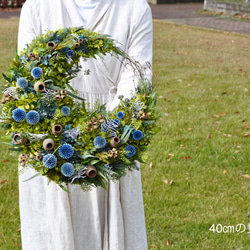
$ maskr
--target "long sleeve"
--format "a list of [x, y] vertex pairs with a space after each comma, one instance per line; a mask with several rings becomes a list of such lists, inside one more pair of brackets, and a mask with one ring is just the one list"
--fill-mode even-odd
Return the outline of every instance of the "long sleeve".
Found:
[[[148, 62], [152, 65], [152, 51], [153, 37], [152, 16], [151, 11], [147, 3], [145, 3], [145, 11], [143, 12], [140, 5], [140, 8], [137, 4], [135, 0], [135, 5], [133, 9], [139, 11], [134, 11], [131, 20], [131, 28], [128, 47], [127, 54], [134, 59], [140, 63], [143, 66], [141, 67], [146, 69], [146, 75], [150, 80], [151, 76], [151, 71], [147, 68], [146, 63]], [[114, 99], [111, 105], [111, 110], [117, 107], [119, 103], [118, 96], [122, 95], [126, 97], [130, 97], [132, 92], [133, 94], [137, 85], [138, 80], [134, 73], [133, 69], [128, 65], [126, 65], [120, 76], [119, 82], [117, 86], [117, 91]]]
[[35, 22], [36, 18], [35, 19], [36, 14], [32, 4], [32, 1], [29, 1], [29, 0], [25, 2], [22, 8], [19, 25], [18, 38], [18, 53], [24, 49], [28, 43], [30, 43], [37, 35], [37, 33], [39, 30]]

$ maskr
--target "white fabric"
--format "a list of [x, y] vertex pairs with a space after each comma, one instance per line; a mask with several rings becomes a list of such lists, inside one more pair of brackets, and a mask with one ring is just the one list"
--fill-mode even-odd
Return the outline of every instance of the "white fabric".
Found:
[[74, 0], [80, 15], [83, 21], [85, 28], [87, 25], [87, 23], [91, 16], [93, 15], [94, 9], [98, 1], [99, 0]]
[[[107, 191], [97, 188], [85, 193], [77, 186], [68, 185], [69, 194], [60, 189], [55, 183], [48, 184], [46, 178], [39, 176], [27, 182], [22, 181], [34, 175], [34, 171], [29, 169], [21, 175], [19, 180], [22, 245], [24, 250], [147, 250], [147, 245], [140, 171], [130, 172], [124, 177], [115, 183], [111, 183]], [[98, 2], [90, 19], [87, 24], [89, 29], [110, 35], [119, 42], [118, 45], [127, 53], [142, 63], [152, 60], [152, 27], [151, 12], [146, 0], [103, 0]], [[136, 82], [132, 68], [124, 67], [114, 56], [106, 56], [104, 60], [90, 60], [81, 63], [85, 69], [90, 69], [90, 76], [80, 72], [77, 78], [72, 83], [73, 87], [78, 89], [81, 96], [85, 97], [93, 103], [97, 99], [101, 99], [103, 103], [107, 103], [109, 110], [114, 108], [119, 104], [118, 95], [129, 96], [134, 89]], [[83, 23], [73, 0], [26, 0], [21, 13], [19, 31], [18, 52], [34, 38], [48, 29], [55, 30], [64, 27], [82, 26]]]

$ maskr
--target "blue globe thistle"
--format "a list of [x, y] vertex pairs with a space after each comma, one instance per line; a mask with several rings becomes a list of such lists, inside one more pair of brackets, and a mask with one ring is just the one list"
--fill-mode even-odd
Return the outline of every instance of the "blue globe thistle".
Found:
[[64, 163], [61, 168], [61, 173], [66, 177], [71, 177], [73, 175], [75, 170], [73, 164], [69, 163]]
[[136, 151], [136, 149], [133, 145], [129, 145], [125, 147], [125, 151], [127, 151], [126, 155], [130, 157], [134, 155], [135, 155]]
[[57, 157], [55, 155], [51, 154], [48, 154], [44, 156], [43, 159], [43, 163], [45, 167], [50, 169], [54, 168], [57, 164]]
[[14, 110], [13, 111], [13, 119], [17, 122], [23, 122], [21, 121], [25, 120], [26, 116], [26, 113], [24, 109], [18, 108]]
[[64, 53], [67, 53], [69, 49], [67, 45], [66, 47], [65, 47], [60, 50]]
[[33, 125], [39, 122], [40, 118], [40, 117], [37, 111], [29, 111], [26, 117], [27, 122], [31, 125]]
[[20, 77], [22, 78], [18, 78], [17, 82], [17, 86], [20, 88], [24, 89], [24, 88], [28, 87], [28, 80], [27, 82], [26, 78]]
[[143, 132], [141, 130], [137, 130], [133, 132], [133, 138], [136, 140], [141, 140], [143, 136]]
[[73, 57], [75, 54], [76, 53], [72, 50], [69, 50], [67, 53], [68, 58], [69, 57]]
[[120, 110], [117, 114], [117, 118], [119, 119], [123, 119], [124, 117], [124, 113], [121, 111]]
[[40, 79], [41, 78], [43, 74], [43, 70], [39, 67], [37, 67], [33, 68], [33, 70], [31, 71], [31, 75], [36, 79]]
[[70, 115], [71, 111], [71, 110], [68, 106], [64, 106], [63, 108], [62, 106], [61, 112], [66, 116]]
[[59, 154], [62, 158], [67, 159], [73, 156], [74, 152], [74, 151], [73, 147], [69, 144], [63, 144], [59, 149]]
[[113, 122], [114, 125], [118, 127], [120, 124], [120, 123], [119, 119], [114, 119]]
[[96, 146], [98, 148], [104, 148], [106, 145], [106, 139], [100, 136], [97, 136], [94, 140], [94, 146]]

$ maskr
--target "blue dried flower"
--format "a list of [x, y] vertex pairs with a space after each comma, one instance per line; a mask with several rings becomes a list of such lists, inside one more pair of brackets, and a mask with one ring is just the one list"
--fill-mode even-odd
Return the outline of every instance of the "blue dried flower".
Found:
[[40, 79], [43, 74], [43, 70], [39, 67], [37, 67], [33, 68], [33, 70], [31, 71], [31, 75], [36, 79]]
[[141, 140], [143, 136], [143, 132], [141, 130], [137, 130], [133, 132], [133, 138], [136, 140]]
[[117, 118], [119, 119], [123, 119], [124, 117], [124, 113], [121, 111], [120, 110], [117, 114]]
[[106, 139], [100, 136], [97, 136], [94, 140], [94, 146], [96, 146], [98, 148], [104, 148], [106, 144]]
[[135, 155], [136, 151], [136, 149], [133, 145], [129, 145], [125, 147], [125, 151], [127, 151], [126, 155], [130, 157], [134, 155]]
[[113, 122], [114, 125], [118, 127], [120, 124], [120, 123], [119, 119], [114, 119]]
[[68, 106], [64, 106], [63, 108], [62, 106], [61, 112], [66, 116], [70, 115], [71, 111], [71, 110]]
[[51, 169], [55, 167], [57, 163], [57, 157], [55, 155], [51, 154], [48, 154], [44, 156], [43, 159], [43, 163], [45, 167]]
[[67, 53], [69, 49], [67, 45], [66, 47], [65, 47], [60, 50], [64, 53]]
[[73, 147], [69, 144], [63, 144], [59, 149], [59, 154], [62, 158], [67, 159], [73, 156], [74, 152], [74, 151]]
[[28, 81], [26, 80], [27, 79], [22, 77], [17, 80], [17, 85], [18, 87], [23, 89], [27, 87], [28, 87]]
[[24, 109], [18, 108], [14, 110], [13, 111], [13, 119], [17, 122], [23, 122], [21, 121], [25, 120], [26, 116], [26, 113]]
[[64, 163], [61, 168], [61, 172], [64, 176], [69, 177], [71, 177], [74, 173], [75, 170], [73, 164], [69, 163]]
[[39, 122], [40, 118], [40, 117], [37, 111], [29, 111], [26, 117], [26, 119], [29, 124], [33, 125]]
[[73, 50], [69, 50], [67, 53], [68, 58], [69, 57], [73, 57], [75, 53]]

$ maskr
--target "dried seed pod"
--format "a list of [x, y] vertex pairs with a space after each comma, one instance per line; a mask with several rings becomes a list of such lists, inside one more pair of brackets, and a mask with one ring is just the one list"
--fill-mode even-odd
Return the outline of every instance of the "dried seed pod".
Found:
[[41, 155], [36, 155], [36, 160], [41, 160]]
[[21, 134], [20, 133], [16, 133], [18, 134], [15, 134], [13, 138], [14, 142], [18, 145], [23, 145], [27, 143], [28, 141], [28, 139], [26, 137], [22, 138], [20, 138]]
[[97, 125], [92, 126], [95, 128], [93, 129], [98, 129], [100, 127]]
[[93, 178], [97, 175], [97, 171], [95, 167], [92, 165], [87, 165], [86, 174], [89, 178]]
[[61, 98], [61, 96], [60, 95], [56, 95], [56, 100], [60, 100]]
[[57, 93], [61, 92], [57, 89], [54, 91]]
[[23, 168], [26, 164], [26, 162], [23, 162], [19, 164], [22, 166]]
[[56, 48], [56, 43], [53, 41], [49, 41], [47, 44], [47, 48], [54, 49]]
[[34, 159], [36, 157], [32, 154], [30, 154], [29, 157], [30, 159]]
[[40, 92], [38, 91], [42, 92], [40, 93], [45, 92], [45, 90], [46, 86], [44, 82], [40, 81], [37, 81], [34, 85], [34, 89], [36, 92]]
[[32, 52], [27, 56], [30, 58], [35, 56], [36, 55]]
[[23, 154], [19, 154], [19, 158], [23, 158], [21, 159], [26, 158], [26, 154], [21, 153]]
[[4, 99], [0, 102], [3, 104], [7, 103], [6, 102], [6, 100]]
[[58, 124], [55, 124], [52, 128], [52, 133], [55, 135], [59, 135], [63, 133], [63, 129], [62, 125]]
[[118, 137], [112, 137], [110, 141], [110, 145], [114, 148], [118, 147], [120, 143], [120, 138]]
[[66, 97], [66, 95], [61, 95], [61, 99], [65, 99]]
[[75, 46], [77, 48], [81, 47], [80, 46], [80, 43], [76, 43]]
[[81, 39], [80, 37], [78, 40], [78, 43], [82, 43], [83, 41], [82, 37]]
[[11, 97], [9, 96], [4, 99], [8, 102], [11, 100]]
[[61, 90], [60, 93], [62, 95], [67, 95], [67, 91], [65, 90]]
[[35, 154], [36, 156], [41, 154], [41, 152], [40, 151], [36, 151]]
[[48, 138], [44, 140], [43, 143], [43, 148], [46, 150], [52, 150], [53, 149], [55, 145], [54, 141], [50, 138]]
[[104, 119], [100, 119], [99, 121], [100, 123], [104, 123]]

